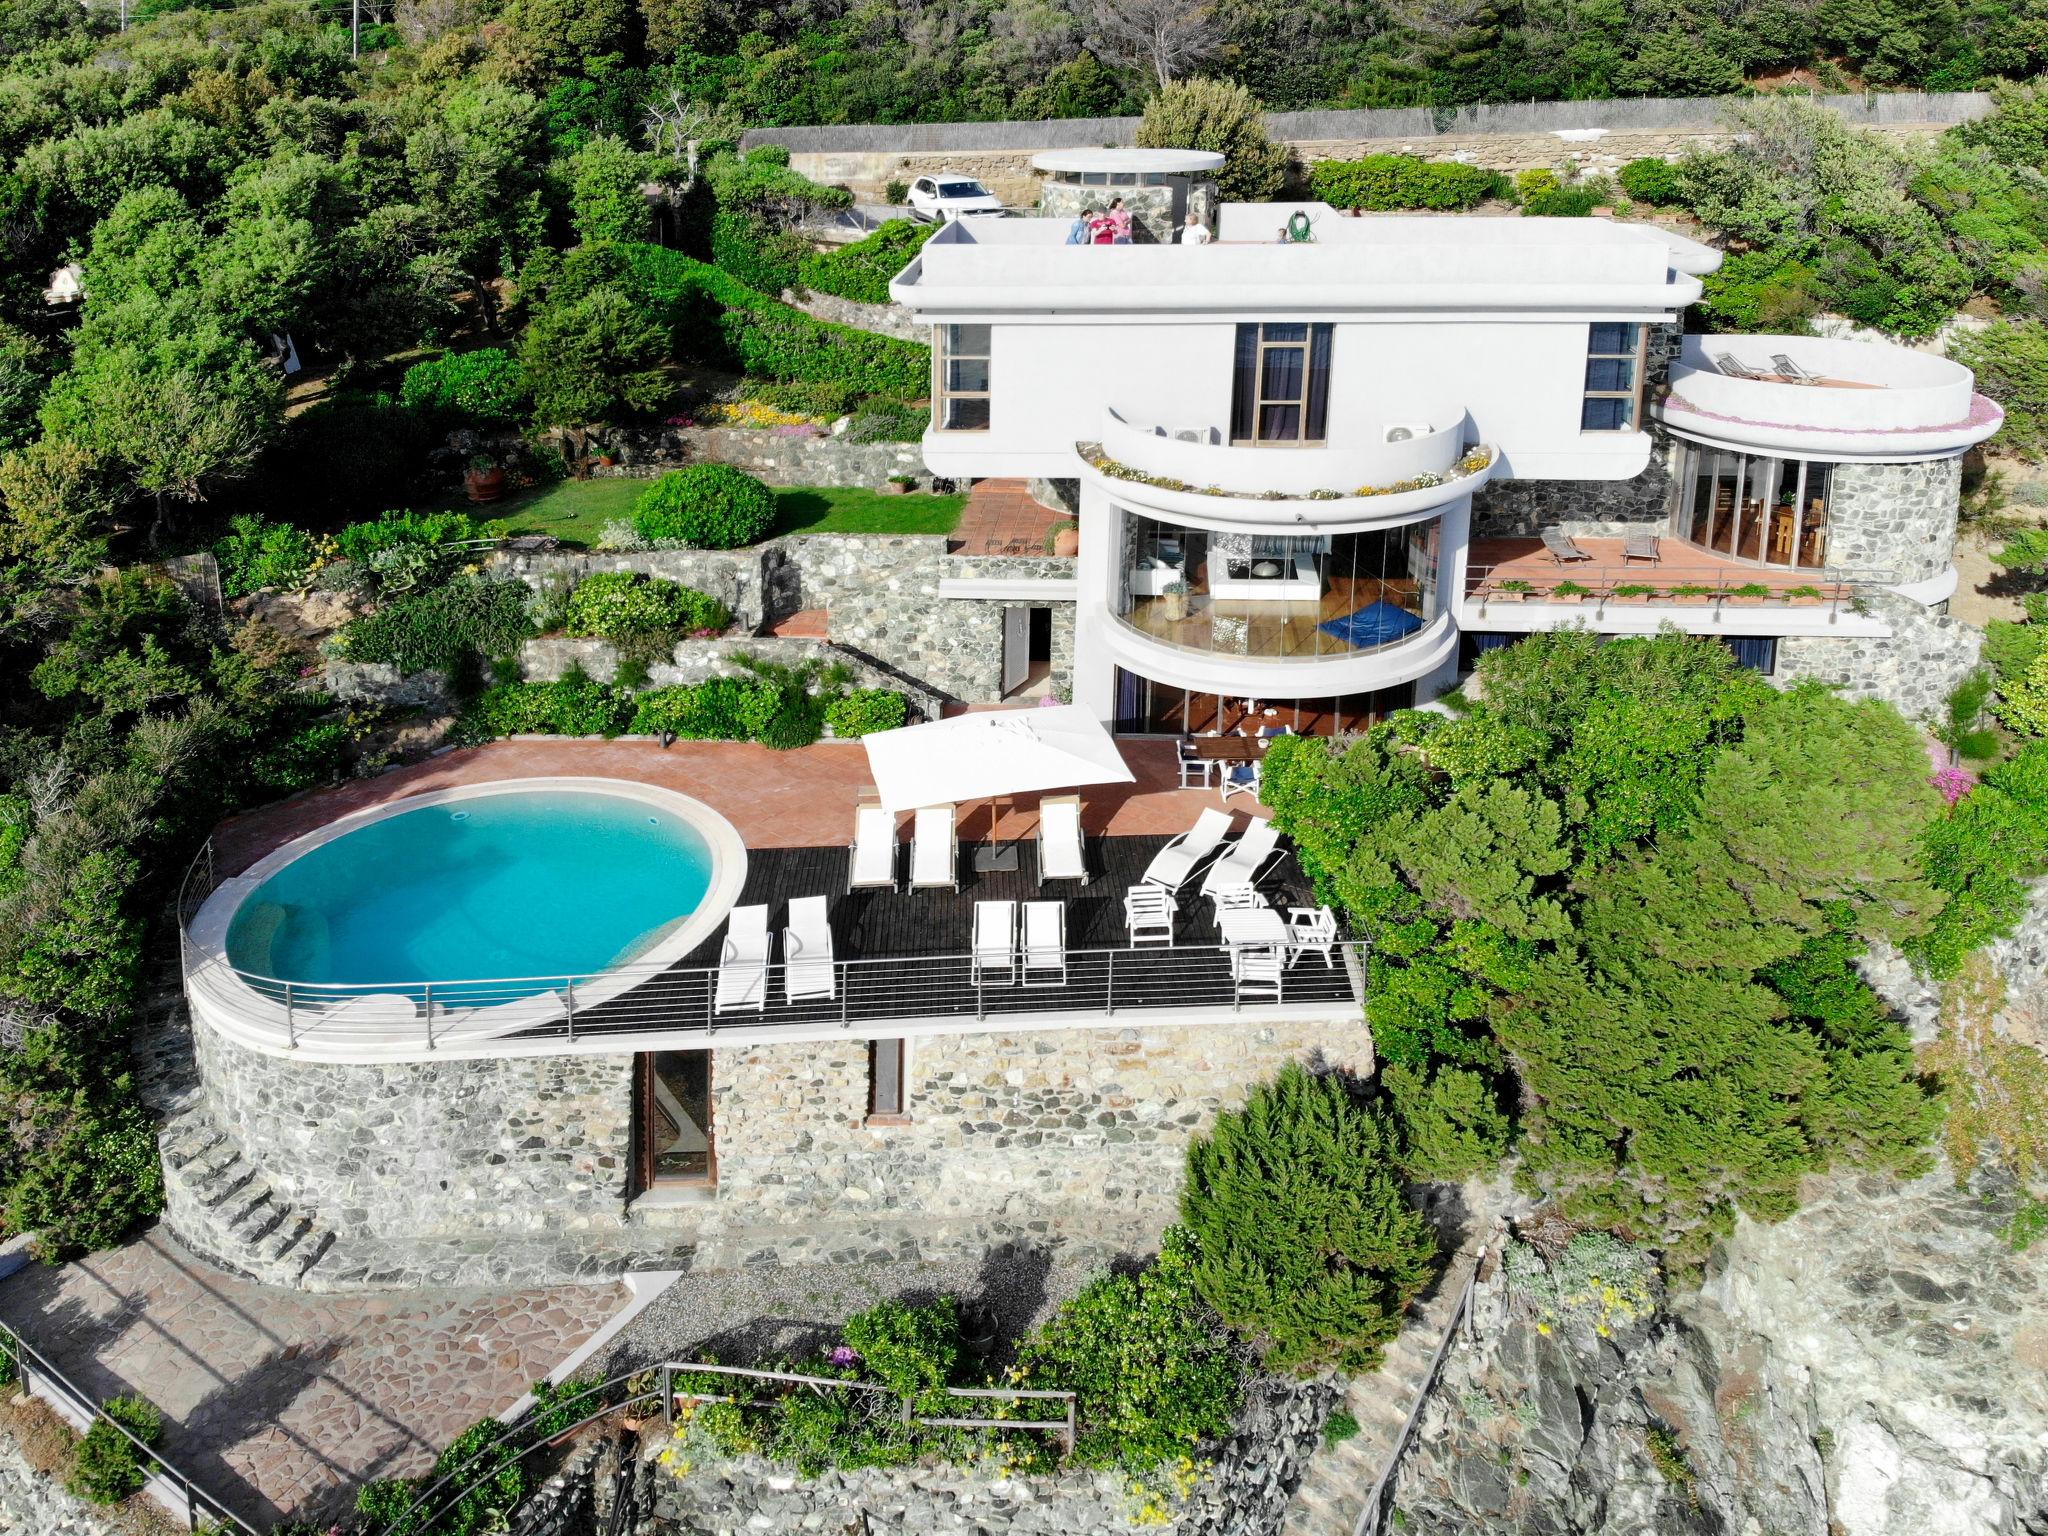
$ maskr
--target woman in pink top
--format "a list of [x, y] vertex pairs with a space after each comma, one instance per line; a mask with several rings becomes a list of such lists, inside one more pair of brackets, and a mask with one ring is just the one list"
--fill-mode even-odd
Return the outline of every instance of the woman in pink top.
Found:
[[1131, 243], [1132, 214], [1120, 197], [1113, 199], [1107, 216], [1111, 233], [1111, 243], [1122, 244]]

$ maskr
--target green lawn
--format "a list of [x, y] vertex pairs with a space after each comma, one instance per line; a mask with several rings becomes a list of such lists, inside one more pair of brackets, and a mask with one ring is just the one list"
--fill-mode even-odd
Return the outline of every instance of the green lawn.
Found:
[[[779, 513], [775, 533], [948, 534], [954, 530], [966, 497], [927, 494], [885, 495], [866, 488], [792, 488], [776, 490]], [[565, 480], [477, 510], [480, 515], [502, 520], [511, 534], [549, 534], [567, 544], [593, 546], [605, 522], [629, 519], [634, 502], [650, 483], [644, 479], [603, 478], [581, 481]]]

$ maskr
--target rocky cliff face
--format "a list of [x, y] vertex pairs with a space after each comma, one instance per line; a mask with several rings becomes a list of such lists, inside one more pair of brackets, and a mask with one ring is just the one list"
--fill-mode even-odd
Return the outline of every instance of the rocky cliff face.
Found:
[[1453, 1354], [1400, 1476], [1395, 1499], [1411, 1533], [1586, 1533], [1590, 1536], [2040, 1536], [2048, 1531], [2048, 1245], [2013, 1255], [1999, 1234], [2011, 1211], [2010, 1196], [1987, 1186], [1958, 1192], [1944, 1171], [1907, 1186], [1854, 1177], [1817, 1182], [1800, 1214], [1774, 1228], [1745, 1223], [1702, 1288], [1604, 1339], [1582, 1325], [1543, 1330], [1498, 1274], [1483, 1285], [1470, 1344]]

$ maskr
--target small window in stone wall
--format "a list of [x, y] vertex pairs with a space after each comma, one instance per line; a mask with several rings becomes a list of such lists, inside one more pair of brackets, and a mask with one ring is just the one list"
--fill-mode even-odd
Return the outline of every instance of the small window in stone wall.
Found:
[[872, 1040], [869, 1047], [869, 1096], [868, 1119], [870, 1123], [896, 1123], [908, 1120], [906, 1077], [907, 1042], [901, 1038]]

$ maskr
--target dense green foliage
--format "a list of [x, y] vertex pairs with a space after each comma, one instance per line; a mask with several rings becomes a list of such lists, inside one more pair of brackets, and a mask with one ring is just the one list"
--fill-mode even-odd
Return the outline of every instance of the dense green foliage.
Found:
[[532, 631], [526, 587], [518, 581], [458, 576], [442, 584], [394, 596], [373, 611], [349, 622], [339, 638], [343, 653], [352, 661], [393, 664], [404, 674], [435, 668], [459, 681], [471, 675], [479, 662], [509, 655]]
[[888, 283], [908, 264], [939, 226], [920, 224], [907, 220], [889, 220], [858, 242], [831, 251], [809, 255], [801, 262], [798, 276], [803, 287], [862, 303], [883, 304], [889, 303]]
[[[374, 1479], [358, 1489], [355, 1509], [368, 1520], [370, 1531], [407, 1536], [431, 1531], [436, 1536], [474, 1536], [504, 1528], [505, 1519], [527, 1493], [528, 1476], [512, 1445], [494, 1445], [506, 1428], [498, 1420], [486, 1418], [466, 1429], [441, 1452], [430, 1471], [419, 1479]], [[450, 1480], [428, 1496], [428, 1489], [445, 1477]]]
[[613, 737], [626, 728], [634, 705], [630, 697], [577, 672], [551, 682], [497, 684], [482, 691], [470, 702], [458, 727], [459, 737], [476, 742], [516, 734]]
[[1969, 953], [1996, 938], [2010, 933], [2027, 907], [2027, 882], [2048, 874], [2048, 742], [2030, 742], [2012, 758], [1986, 771], [1980, 784], [1929, 825], [1924, 835], [1928, 875], [1948, 897], [1926, 932], [1908, 942], [1908, 954], [1934, 977], [1954, 977]]
[[750, 546], [767, 536], [776, 521], [776, 498], [766, 485], [733, 465], [705, 463], [666, 473], [653, 482], [634, 504], [633, 525], [639, 536], [653, 544], [678, 544], [696, 548], [726, 549]]
[[1309, 169], [1309, 185], [1316, 196], [1336, 207], [1381, 211], [1410, 209], [1451, 210], [1470, 208], [1490, 199], [1506, 199], [1512, 191], [1507, 178], [1496, 171], [1451, 161], [1428, 161], [1408, 154], [1376, 154], [1354, 161], [1316, 161]]
[[1227, 201], [1265, 201], [1279, 195], [1292, 160], [1291, 150], [1268, 139], [1258, 99], [1242, 84], [1206, 79], [1188, 79], [1168, 82], [1146, 101], [1134, 141], [1139, 146], [1204, 150], [1224, 154], [1225, 162], [1217, 172], [1218, 193]]
[[151, 1447], [161, 1437], [162, 1419], [155, 1407], [142, 1397], [123, 1395], [108, 1400], [76, 1446], [72, 1470], [64, 1482], [67, 1490], [92, 1504], [116, 1505], [142, 1489], [148, 1476], [146, 1459], [134, 1442]]
[[530, 404], [530, 389], [520, 363], [501, 348], [486, 347], [471, 351], [451, 353], [412, 365], [405, 373], [399, 398], [407, 408], [443, 415], [480, 426], [510, 427], [524, 416]]
[[1211, 1132], [1191, 1143], [1180, 1215], [1196, 1241], [1195, 1286], [1226, 1323], [1256, 1340], [1270, 1369], [1368, 1371], [1378, 1367], [1384, 1346], [1399, 1333], [1408, 1305], [1435, 1273], [1434, 1231], [1405, 1195], [1399, 1133], [1388, 1114], [1365, 1103], [1337, 1073], [1314, 1074], [1292, 1063], [1273, 1082], [1254, 1089], [1242, 1111], [1220, 1113]]
[[[1522, 1177], [1576, 1219], [1617, 1227], [1693, 1261], [1741, 1210], [1766, 1218], [1790, 1210], [1801, 1176], [1837, 1161], [1899, 1170], [1918, 1166], [1935, 1114], [1900, 1028], [1875, 1007], [1851, 965], [1860, 935], [1911, 941], [1930, 931], [1944, 896], [1922, 870], [1922, 843], [1941, 812], [1917, 733], [1885, 705], [1846, 703], [1810, 686], [1780, 693], [1736, 666], [1718, 643], [1673, 635], [1610, 642], [1570, 631], [1534, 637], [1482, 659], [1479, 704], [1448, 723], [1421, 717], [1383, 728], [1339, 757], [1316, 741], [1277, 741], [1268, 753], [1264, 791], [1317, 883], [1372, 939], [1368, 1012], [1382, 1059], [1413, 1072], [1388, 1085], [1427, 1160], [1465, 1166], [1498, 1141], [1498, 1105], [1516, 1105]], [[1446, 1072], [1495, 1076], [1492, 1095]], [[1419, 742], [1420, 757], [1397, 748], [1397, 731]]]
[[888, 689], [862, 688], [853, 690], [829, 703], [826, 710], [826, 719], [835, 737], [842, 739], [854, 739], [876, 731], [899, 728], [907, 722], [908, 703], [902, 694]]
[[245, 513], [234, 516], [227, 534], [215, 547], [223, 593], [237, 598], [264, 588], [293, 589], [302, 585], [311, 574], [317, 560], [315, 541], [303, 530], [289, 524], [266, 523], [256, 514]]
[[653, 635], [670, 641], [685, 634], [721, 632], [731, 621], [730, 611], [716, 599], [680, 583], [627, 571], [596, 573], [578, 582], [569, 599], [564, 624], [566, 634], [622, 641]]

